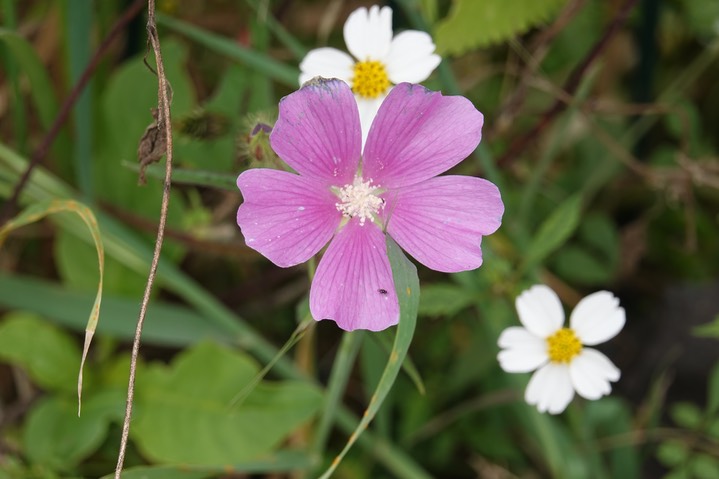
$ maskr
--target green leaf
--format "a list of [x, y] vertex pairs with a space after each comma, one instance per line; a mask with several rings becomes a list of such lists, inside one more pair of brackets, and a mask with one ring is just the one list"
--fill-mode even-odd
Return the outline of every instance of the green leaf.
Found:
[[703, 423], [703, 415], [701, 410], [694, 404], [686, 402], [679, 402], [674, 405], [671, 410], [671, 418], [679, 425], [688, 429], [696, 429]]
[[328, 479], [333, 473], [343, 458], [372, 420], [390, 391], [401, 368], [414, 335], [419, 303], [419, 281], [416, 268], [407, 258], [391, 237], [387, 236], [387, 250], [392, 270], [400, 308], [400, 317], [394, 344], [387, 364], [378, 385], [362, 418], [340, 454], [333, 460], [332, 464], [323, 474], [320, 479]]
[[714, 367], [712, 371], [708, 382], [707, 405], [707, 413], [710, 415], [715, 415], [719, 410], [719, 362]]
[[[166, 466], [142, 466], [126, 469], [122, 473], [122, 479], [202, 479], [218, 476], [256, 474], [272, 472], [284, 472], [304, 470], [311, 466], [312, 462], [307, 455], [299, 451], [284, 450], [265, 457], [263, 459], [241, 463], [235, 463], [218, 467], [204, 467], [190, 466], [186, 464]], [[101, 479], [113, 479], [115, 474], [108, 474]]]
[[719, 314], [714, 319], [714, 320], [710, 322], [694, 328], [692, 333], [697, 336], [702, 337], [714, 338], [719, 339]]
[[525, 256], [523, 265], [525, 270], [541, 262], [550, 254], [565, 243], [571, 236], [578, 226], [581, 213], [582, 203], [582, 199], [580, 195], [575, 195], [570, 197], [557, 207], [553, 212], [540, 226], [537, 233], [529, 246]]
[[472, 293], [457, 285], [449, 283], [436, 283], [423, 286], [419, 307], [419, 316], [452, 316], [472, 303], [474, 298]]
[[[87, 311], [91, 309], [94, 299], [94, 293], [73, 291], [52, 282], [16, 275], [11, 276], [0, 273], [0, 306], [7, 309], [28, 311], [78, 332], [83, 332], [86, 326]], [[143, 343], [149, 343], [170, 346], [182, 346], [208, 339], [220, 342], [229, 342], [233, 339], [228, 336], [227, 330], [188, 308], [155, 300], [148, 305], [148, 317], [153, 319], [147, 322], [143, 330]], [[127, 320], [137, 316], [138, 303], [136, 298], [127, 298], [105, 294], [103, 298], [102, 320], [97, 327], [97, 333], [125, 340], [131, 340], [135, 332], [135, 322]], [[36, 300], [43, 297], [43, 301]]]
[[686, 461], [689, 456], [689, 450], [686, 444], [678, 440], [672, 440], [661, 443], [657, 450], [657, 459], [663, 464], [668, 467], [674, 467]]
[[[236, 161], [237, 130], [239, 130], [242, 117], [237, 113], [243, 110], [243, 101], [248, 94], [247, 69], [237, 65], [230, 65], [224, 73], [221, 81], [213, 95], [203, 106], [198, 118], [198, 112], [193, 112], [188, 116], [175, 118], [173, 124], [175, 124], [179, 133], [188, 128], [192, 123], [193, 119], [200, 129], [209, 130], [213, 128], [222, 130], [216, 138], [193, 138], [187, 134], [179, 134], [175, 146], [175, 155], [178, 165], [190, 167], [197, 169], [213, 171], [232, 171]], [[237, 190], [235, 173], [232, 183], [233, 188]], [[173, 181], [177, 175], [176, 168], [173, 168]], [[164, 168], [162, 168], [162, 177], [164, 180]]]
[[111, 421], [121, 422], [125, 406], [125, 395], [123, 390], [106, 390], [101, 394], [89, 396], [85, 400], [82, 416], [78, 417], [75, 399], [53, 396], [42, 400], [32, 408], [24, 427], [23, 436], [24, 448], [28, 456], [33, 462], [45, 464], [55, 469], [66, 470], [75, 466], [95, 451], [104, 441]]
[[715, 479], [719, 478], [719, 461], [714, 457], [704, 453], [700, 453], [692, 457], [691, 464], [691, 469], [694, 475], [698, 479]]
[[556, 257], [552, 263], [557, 274], [564, 279], [572, 283], [577, 283], [583, 285], [595, 285], [607, 282], [611, 277], [611, 269], [607, 261], [601, 261], [592, 255], [583, 248], [575, 246], [568, 246], [557, 252]]
[[260, 383], [240, 405], [230, 408], [230, 404], [237, 391], [254, 379], [259, 370], [258, 366], [243, 353], [206, 342], [180, 354], [170, 366], [156, 365], [139, 372], [136, 399], [137, 415], [130, 434], [145, 456], [158, 463], [183, 463], [214, 466], [259, 458], [273, 449], [289, 434], [309, 419], [317, 410], [321, 402], [321, 395], [315, 387], [305, 382]]
[[58, 328], [30, 313], [15, 312], [5, 315], [0, 325], [0, 359], [21, 366], [37, 384], [46, 389], [73, 393], [76, 389], [77, 372], [80, 362], [80, 350], [72, 337]]
[[717, 22], [719, 22], [719, 3], [714, 0], [681, 0], [677, 3], [683, 8], [688, 27], [698, 36], [707, 39], [717, 36]]
[[514, 0], [509, 4], [503, 0], [455, 0], [449, 15], [437, 26], [435, 38], [439, 54], [459, 55], [471, 49], [505, 41], [549, 19], [567, 0]]
[[[23, 73], [27, 76], [30, 85], [29, 92], [32, 97], [40, 122], [45, 129], [49, 129], [57, 114], [58, 108], [58, 103], [54, 93], [53, 82], [41, 60], [31, 45], [19, 35], [6, 29], [0, 28], [0, 43], [6, 47], [6, 51], [13, 55]], [[69, 153], [69, 136], [63, 131], [55, 141], [53, 150], [57, 152]]]

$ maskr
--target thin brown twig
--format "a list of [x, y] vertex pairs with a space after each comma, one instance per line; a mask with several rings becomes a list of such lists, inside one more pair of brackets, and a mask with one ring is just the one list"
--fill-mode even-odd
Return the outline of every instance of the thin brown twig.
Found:
[[54, 121], [39, 146], [35, 150], [25, 171], [16, 184], [12, 194], [0, 212], [0, 227], [4, 224], [15, 214], [20, 196], [28, 181], [32, 172], [45, 158], [52, 144], [67, 120], [71, 111], [96, 69], [101, 59], [117, 36], [124, 30], [131, 20], [139, 14], [145, 2], [144, 0], [136, 0], [123, 14], [116, 22], [98, 47], [71, 91], [64, 101]]
[[115, 472], [115, 479], [120, 479], [123, 467], [128, 440], [133, 407], [135, 379], [142, 331], [149, 301], [156, 274], [163, 242], [169, 204], [169, 198], [171, 187], [173, 145], [172, 140], [172, 125], [168, 93], [170, 89], [168, 81], [165, 74], [155, 16], [155, 0], [148, 0], [148, 17], [147, 24], [148, 40], [153, 50], [156, 62], [156, 72], [158, 79], [158, 98], [159, 124], [164, 130], [166, 141], [166, 164], [164, 184], [160, 216], [152, 261], [138, 317], [131, 355], [126, 408], [118, 457], [118, 461]]
[[[602, 36], [572, 72], [566, 81], [563, 88], [566, 95], [573, 96], [589, 68], [609, 44], [609, 42], [625, 23], [638, 0], [626, 0], [622, 7]], [[511, 143], [508, 149], [497, 161], [499, 167], [508, 167], [519, 155], [553, 120], [556, 116], [567, 108], [568, 103], [558, 98], [545, 112], [533, 128]]]

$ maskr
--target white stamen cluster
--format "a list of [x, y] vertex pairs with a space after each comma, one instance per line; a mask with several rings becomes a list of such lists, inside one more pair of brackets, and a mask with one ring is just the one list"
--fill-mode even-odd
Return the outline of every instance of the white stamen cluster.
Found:
[[355, 177], [354, 182], [339, 189], [337, 193], [341, 202], [336, 203], [336, 207], [341, 213], [347, 217], [358, 217], [360, 225], [364, 225], [365, 221], [372, 218], [384, 205], [385, 201], [374, 193], [378, 190], [378, 186], [371, 186], [372, 180], [363, 181], [361, 177]]

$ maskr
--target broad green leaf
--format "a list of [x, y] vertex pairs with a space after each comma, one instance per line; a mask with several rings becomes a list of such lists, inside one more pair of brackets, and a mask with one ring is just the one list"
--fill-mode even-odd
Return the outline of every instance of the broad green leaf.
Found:
[[426, 285], [422, 289], [422, 293], [419, 306], [419, 316], [452, 316], [472, 303], [474, 299], [472, 294], [459, 285], [448, 283], [437, 283]]
[[[299, 471], [307, 469], [312, 463], [309, 457], [298, 451], [286, 451], [278, 451], [278, 452], [258, 460], [232, 464], [219, 467], [204, 467], [190, 466], [185, 464], [168, 466], [142, 466], [125, 469], [122, 474], [122, 479], [203, 479], [220, 475], [236, 474], [240, 475], [292, 471]], [[114, 474], [108, 474], [101, 479], [114, 479]]]
[[393, 347], [389, 359], [375, 391], [359, 423], [341, 452], [333, 461], [331, 466], [324, 472], [320, 479], [328, 479], [333, 473], [346, 454], [375, 416], [392, 387], [399, 372], [412, 340], [416, 325], [419, 302], [419, 281], [416, 268], [407, 258], [391, 237], [387, 236], [387, 248], [400, 307], [400, 317]]
[[245, 354], [206, 342], [180, 354], [169, 367], [157, 364], [139, 372], [136, 393], [136, 418], [131, 431], [132, 438], [145, 456], [158, 463], [183, 463], [214, 466], [261, 458], [275, 447], [289, 434], [312, 417], [321, 403], [321, 394], [313, 385], [303, 382], [261, 383], [237, 406], [231, 408], [230, 404], [239, 389], [254, 379], [260, 368]]
[[704, 453], [700, 453], [692, 457], [691, 462], [691, 469], [694, 475], [698, 479], [715, 479], [719, 478], [719, 460], [711, 455]]
[[686, 402], [678, 402], [671, 408], [671, 417], [678, 425], [688, 429], [695, 429], [699, 427], [703, 421], [703, 415], [701, 410], [697, 406], [692, 403]]
[[[203, 170], [228, 172], [232, 170], [237, 158], [236, 149], [238, 132], [241, 126], [241, 118], [242, 105], [249, 92], [246, 69], [236, 65], [230, 65], [225, 72], [213, 96], [203, 106], [199, 117], [195, 111], [183, 117], [176, 117], [173, 122], [176, 128], [175, 155], [178, 165]], [[202, 138], [202, 131], [219, 130], [212, 135], [206, 134]], [[193, 128], [198, 131], [192, 133], [193, 122], [198, 124]], [[163, 169], [161, 178], [165, 179]], [[177, 172], [173, 171], [173, 180]], [[236, 189], [235, 180], [232, 186]]]
[[[151, 109], [157, 106], [157, 79], [144, 63], [142, 54], [121, 65], [109, 80], [101, 99], [101, 112], [97, 129], [103, 141], [98, 143], [94, 159], [96, 164], [94, 181], [97, 196], [124, 212], [144, 220], [149, 223], [148, 241], [154, 240], [153, 226], [158, 219], [163, 187], [161, 182], [154, 182], [138, 187], [138, 175], [120, 166], [123, 160], [137, 162], [138, 143], [148, 125], [153, 121]], [[172, 116], [180, 115], [190, 112], [194, 105], [191, 83], [185, 70], [186, 50], [178, 43], [170, 41], [163, 44], [163, 57], [168, 78], [172, 88]], [[67, 238], [60, 237], [55, 246], [55, 261], [61, 277], [74, 288], [81, 289], [88, 287], [84, 265], [90, 262], [94, 254], [91, 247], [80, 243], [68, 244]], [[120, 259], [110, 266], [111, 280], [109, 291], [121, 294], [140, 295], [144, 290], [149, 262], [142, 272], [135, 271]], [[173, 191], [171, 195], [171, 206], [168, 213], [168, 227], [180, 228], [184, 212], [183, 197]], [[183, 253], [182, 248], [168, 241], [163, 248], [163, 258], [178, 259]]]
[[611, 278], [612, 274], [611, 266], [606, 259], [599, 259], [592, 255], [586, 249], [573, 245], [565, 247], [556, 253], [556, 257], [552, 262], [555, 272], [562, 278], [573, 284], [584, 285], [596, 285], [605, 283]]
[[80, 350], [72, 337], [55, 326], [30, 313], [14, 312], [6, 315], [0, 323], [0, 359], [21, 366], [37, 384], [45, 389], [70, 393], [76, 390], [77, 371], [80, 357]]
[[[58, 283], [17, 275], [4, 275], [0, 272], [0, 306], [6, 309], [28, 311], [78, 332], [84, 331], [86, 324], [85, 315], [92, 305], [95, 297], [92, 293], [69, 290]], [[147, 321], [143, 330], [143, 343], [171, 346], [184, 346], [208, 339], [220, 342], [230, 342], [232, 339], [224, 328], [188, 308], [160, 301], [152, 300], [148, 306], [148, 318], [152, 319]], [[103, 293], [102, 321], [98, 324], [97, 333], [103, 335], [131, 341], [135, 332], [135, 323], [127, 318], [134, 318], [138, 311], [138, 299], [115, 296]], [[36, 299], [43, 298], [43, 302]]]
[[689, 450], [686, 444], [678, 440], [670, 440], [661, 443], [657, 450], [657, 459], [666, 466], [670, 467], [674, 467], [686, 461], [689, 455]]
[[435, 36], [438, 52], [442, 54], [457, 55], [472, 49], [505, 41], [526, 31], [530, 28], [548, 20], [567, 0], [515, 0], [510, 3], [503, 0], [455, 0], [449, 15], [437, 27]]
[[[98, 144], [95, 160], [98, 164], [96, 183], [99, 196], [122, 210], [154, 222], [158, 219], [163, 186], [160, 182], [154, 182], [138, 187], [138, 176], [133, 172], [121, 167], [122, 161], [137, 162], [138, 144], [147, 127], [154, 121], [150, 110], [157, 107], [157, 79], [143, 62], [143, 55], [139, 55], [122, 64], [110, 78], [101, 98], [101, 124], [98, 132], [104, 140]], [[165, 70], [172, 89], [171, 116], [175, 119], [190, 113], [195, 106], [192, 85], [185, 68], [187, 53], [185, 47], [172, 40], [162, 44]], [[172, 194], [167, 226], [178, 227], [182, 224], [183, 204], [181, 194]], [[170, 243], [163, 250], [163, 255], [178, 256], [177, 246]], [[150, 230], [148, 237], [154, 238], [154, 231]]]
[[525, 270], [538, 264], [568, 240], [577, 228], [580, 219], [582, 204], [582, 199], [580, 195], [576, 195], [567, 199], [554, 210], [551, 214], [540, 226], [535, 236], [531, 242], [525, 255], [523, 265]]
[[30, 459], [34, 462], [48, 465], [55, 469], [67, 470], [75, 466], [95, 451], [105, 439], [110, 422], [121, 423], [125, 406], [125, 395], [123, 390], [108, 390], [96, 395], [90, 395], [86, 398], [82, 416], [78, 418], [75, 401], [67, 397], [53, 396], [43, 399], [31, 409], [23, 430], [23, 439], [24, 449]]

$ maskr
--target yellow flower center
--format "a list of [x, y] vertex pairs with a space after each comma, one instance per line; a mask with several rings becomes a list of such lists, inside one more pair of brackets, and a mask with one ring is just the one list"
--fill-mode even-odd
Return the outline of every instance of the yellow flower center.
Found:
[[568, 363], [577, 355], [582, 351], [582, 344], [575, 334], [573, 330], [568, 328], [562, 328], [546, 339], [548, 348], [548, 354], [551, 361], [557, 363]]
[[377, 61], [367, 60], [368, 61], [357, 62], [354, 67], [354, 75], [352, 79], [352, 91], [356, 94], [364, 98], [369, 98], [373, 99], [378, 97], [386, 91], [391, 85], [384, 66], [381, 62]]

